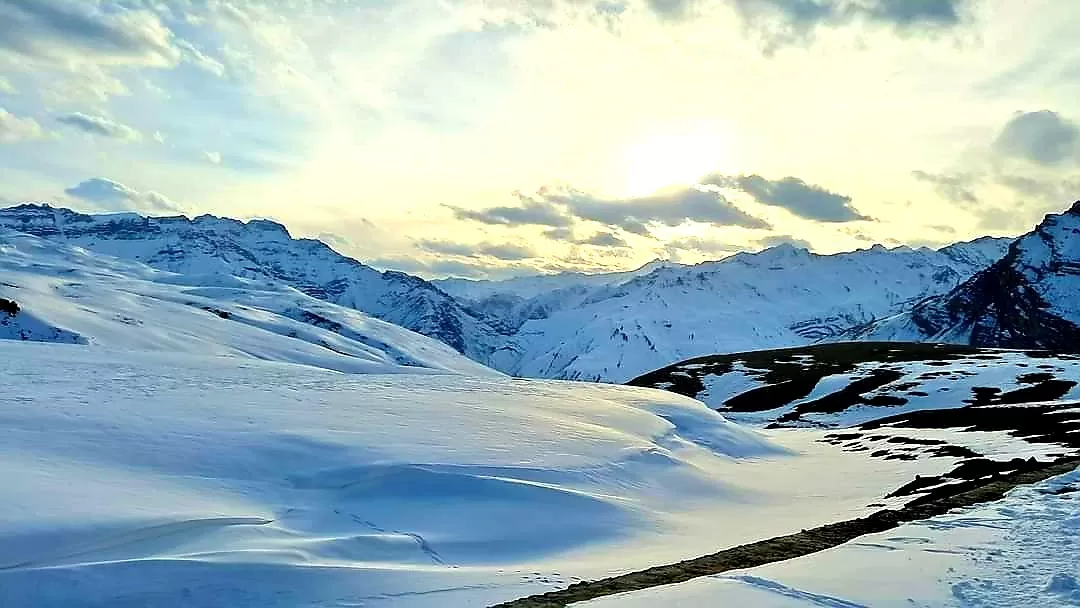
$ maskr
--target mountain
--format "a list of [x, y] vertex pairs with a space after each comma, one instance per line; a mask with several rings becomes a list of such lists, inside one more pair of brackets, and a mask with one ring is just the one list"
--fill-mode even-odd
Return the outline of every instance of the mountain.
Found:
[[[651, 369], [696, 356], [812, 343], [835, 336], [849, 328], [897, 313], [930, 296], [947, 292], [1004, 255], [1008, 240], [985, 238], [940, 249], [875, 246], [868, 250], [821, 256], [787, 244], [756, 253], [741, 253], [724, 260], [691, 266], [667, 265], [645, 274], [607, 284], [571, 286], [514, 304], [513, 311], [529, 311], [514, 335], [521, 352], [518, 364], [503, 371], [525, 376], [622, 382]], [[520, 318], [504, 318], [506, 326], [513, 327]], [[486, 313], [495, 316], [489, 297]]]
[[0, 226], [174, 272], [211, 284], [226, 276], [282, 283], [312, 297], [357, 310], [439, 340], [479, 363], [519, 376], [620, 382], [672, 362], [706, 354], [805, 344], [834, 337], [849, 329], [905, 311], [921, 300], [951, 290], [1004, 255], [1007, 241], [987, 238], [934, 250], [884, 247], [824, 256], [788, 245], [691, 266], [655, 261], [634, 271], [593, 275], [574, 273], [496, 281], [428, 281], [399, 272], [381, 272], [339, 254], [320, 241], [292, 238], [282, 224], [264, 220], [241, 221], [211, 216], [150, 218], [134, 214], [88, 215], [46, 205], [29, 204], [0, 210]]
[[1003, 258], [946, 294], [930, 298], [908, 311], [848, 332], [844, 338], [867, 340], [933, 341], [1006, 348], [1042, 348], [1060, 352], [1080, 352], [1080, 205], [1078, 201], [1066, 212], [1047, 216], [1034, 230], [1015, 241]]
[[291, 363], [348, 373], [413, 374], [448, 373], [478, 376], [501, 375], [461, 355], [443, 343], [345, 307], [320, 300], [273, 281], [222, 276], [176, 274], [21, 233], [0, 230], [0, 340], [9, 340], [91, 345], [99, 352], [119, 350], [161, 351]]
[[565, 289], [585, 286], [594, 287], [621, 283], [636, 277], [648, 274], [660, 268], [684, 266], [668, 260], [656, 259], [634, 270], [620, 272], [600, 273], [563, 272], [554, 274], [518, 277], [499, 280], [485, 280], [454, 278], [434, 280], [432, 283], [460, 300], [474, 303], [481, 302], [491, 297], [513, 295], [527, 300], [541, 295]]
[[242, 221], [205, 215], [190, 219], [183, 217], [145, 217], [135, 214], [88, 215], [47, 205], [26, 204], [0, 210], [0, 226], [22, 232], [193, 277], [202, 276], [211, 284], [225, 276], [281, 282], [313, 297], [357, 310], [436, 339], [479, 362], [499, 367], [500, 352], [512, 351], [505, 338], [483, 320], [464, 309], [455, 299], [422, 279], [398, 272], [381, 272], [338, 253], [319, 240], [293, 239], [283, 225], [267, 220]]
[[592, 274], [569, 272], [547, 275], [520, 277], [496, 281], [450, 278], [432, 282], [465, 304], [470, 311], [484, 318], [507, 333], [517, 332], [526, 321], [548, 318], [558, 311], [579, 306], [600, 289], [618, 285], [661, 268], [685, 266], [669, 261], [657, 259], [631, 271]]

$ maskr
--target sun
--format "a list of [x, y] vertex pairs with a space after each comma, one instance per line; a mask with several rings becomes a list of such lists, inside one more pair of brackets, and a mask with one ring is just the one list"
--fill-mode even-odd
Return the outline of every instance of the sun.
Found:
[[730, 130], [712, 123], [670, 126], [651, 130], [625, 147], [620, 160], [626, 194], [632, 196], [644, 196], [668, 187], [694, 184], [709, 174], [724, 170], [730, 163], [733, 144], [733, 137]]

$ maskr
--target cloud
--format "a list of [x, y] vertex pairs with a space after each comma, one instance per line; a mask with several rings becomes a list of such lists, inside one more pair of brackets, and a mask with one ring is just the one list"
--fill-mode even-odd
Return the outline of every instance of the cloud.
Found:
[[609, 232], [600, 232], [582, 240], [576, 242], [579, 244], [590, 245], [600, 247], [604, 247], [625, 248], [630, 246], [623, 238]]
[[735, 226], [752, 229], [768, 229], [769, 224], [740, 210], [719, 193], [695, 188], [678, 188], [660, 192], [649, 196], [614, 199], [599, 197], [573, 189], [544, 187], [532, 196], [515, 193], [522, 202], [520, 207], [496, 207], [478, 211], [451, 207], [457, 218], [491, 224], [514, 226], [535, 225], [552, 227], [545, 234], [551, 238], [565, 240], [574, 238], [570, 227], [577, 221], [589, 221], [642, 236], [651, 236], [651, 227], [660, 226], [672, 227], [692, 222], [721, 226]]
[[735, 253], [742, 250], [744, 247], [721, 241], [699, 237], [685, 237], [674, 239], [664, 244], [664, 249], [668, 252], [669, 257], [678, 258], [682, 258], [677, 253], [681, 251], [693, 251], [709, 255], [725, 255]]
[[0, 145], [44, 138], [46, 134], [39, 123], [31, 117], [21, 118], [12, 114], [3, 108], [0, 108]]
[[856, 211], [852, 206], [850, 197], [836, 193], [819, 186], [809, 184], [799, 178], [787, 177], [773, 181], [757, 175], [727, 176], [715, 175], [703, 179], [703, 184], [739, 190], [749, 195], [757, 202], [766, 205], [783, 208], [802, 218], [824, 222], [845, 222], [871, 219]]
[[450, 207], [457, 218], [495, 225], [509, 225], [516, 226], [531, 225], [555, 227], [567, 227], [572, 224], [573, 219], [564, 214], [563, 211], [550, 203], [528, 199], [519, 193], [515, 193], [522, 199], [523, 204], [518, 207], [501, 206], [479, 211]]
[[117, 182], [108, 179], [95, 177], [84, 181], [75, 186], [65, 189], [65, 194], [94, 204], [102, 209], [115, 211], [126, 210], [148, 213], [179, 213], [183, 211], [181, 207], [163, 195], [153, 191], [140, 192]]
[[209, 151], [204, 151], [203, 154], [204, 158], [211, 163], [216, 165], [220, 165], [223, 159], [221, 152]]
[[788, 245], [802, 249], [811, 250], [812, 246], [810, 242], [804, 239], [797, 238], [791, 235], [772, 235], [758, 240], [756, 243], [765, 248], [770, 248], [782, 245]]
[[[937, 27], [955, 26], [961, 22], [962, 6], [967, 0], [873, 0], [865, 1], [843, 0], [733, 0], [734, 9], [748, 24], [782, 28], [789, 33], [806, 33], [818, 27], [840, 25], [856, 20], [875, 22], [898, 28]], [[688, 4], [670, 0], [664, 4]]]
[[690, 13], [693, 6], [697, 3], [696, 0], [646, 0], [646, 4], [650, 10], [658, 16], [665, 19], [681, 19], [687, 17]]
[[1080, 127], [1075, 123], [1050, 110], [1043, 110], [1035, 112], [1019, 113], [1012, 117], [1005, 126], [994, 143], [994, 149], [1003, 156], [1021, 158], [1040, 165], [1057, 165], [1069, 160], [1075, 159], [1080, 139]]
[[598, 247], [615, 248], [626, 248], [630, 246], [627, 241], [613, 232], [597, 232], [588, 237], [581, 238], [577, 238], [573, 229], [568, 227], [558, 227], [549, 229], [544, 231], [544, 236], [552, 240], [575, 245], [585, 245]]
[[536, 252], [530, 247], [524, 245], [508, 244], [498, 244], [494, 245], [487, 245], [480, 247], [478, 251], [483, 254], [502, 260], [513, 261], [528, 259], [533, 258], [537, 256]]
[[490, 278], [493, 269], [476, 264], [455, 260], [424, 260], [411, 257], [403, 258], [380, 258], [367, 260], [366, 263], [374, 267], [385, 270], [395, 270], [430, 277], [437, 277], [454, 276], [466, 278]]
[[173, 65], [181, 58], [181, 51], [173, 45], [173, 34], [152, 12], [137, 10], [105, 10], [96, 2], [84, 2], [65, 0], [0, 0], [0, 50], [35, 59], [88, 62], [118, 65]]
[[56, 121], [93, 135], [131, 141], [141, 140], [141, 133], [132, 128], [104, 117], [90, 115], [80, 112], [75, 112], [57, 116]]
[[545, 205], [556, 206], [575, 218], [595, 222], [631, 233], [646, 236], [650, 236], [650, 227], [662, 225], [672, 227], [691, 222], [721, 226], [737, 226], [752, 229], [765, 229], [770, 227], [767, 223], [740, 210], [719, 193], [692, 188], [679, 188], [660, 192], [649, 196], [620, 199], [606, 199], [571, 189], [555, 189], [545, 188], [538, 192], [535, 200]]
[[555, 227], [544, 231], [544, 236], [552, 240], [561, 241], [566, 241], [575, 242], [575, 235], [573, 229], [569, 227]]
[[973, 190], [980, 178], [975, 175], [965, 173], [949, 174], [935, 174], [919, 170], [911, 172], [916, 179], [932, 185], [939, 194], [948, 201], [962, 205], [973, 205], [978, 203], [978, 199]]
[[460, 243], [430, 240], [417, 241], [417, 245], [422, 249], [432, 253], [466, 257], [470, 257], [475, 254], [475, 250], [473, 246]]
[[420, 248], [431, 253], [461, 257], [474, 258], [481, 256], [487, 256], [506, 261], [517, 261], [537, 257], [536, 251], [527, 245], [507, 243], [494, 244], [490, 243], [469, 244], [445, 241], [427, 240], [421, 240], [416, 243]]

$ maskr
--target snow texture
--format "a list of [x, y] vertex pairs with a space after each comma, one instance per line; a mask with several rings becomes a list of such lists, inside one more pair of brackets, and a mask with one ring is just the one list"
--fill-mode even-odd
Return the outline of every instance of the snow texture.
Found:
[[131, 606], [238, 607], [374, 605], [413, 606], [483, 605], [640, 567], [684, 559], [725, 547], [867, 513], [871, 504], [918, 473], [939, 474], [949, 463], [874, 461], [823, 443], [817, 431], [794, 430], [770, 436], [743, 429], [693, 400], [651, 389], [460, 375], [345, 374], [299, 365], [239, 358], [142, 351], [121, 352], [92, 346], [0, 341], [0, 370], [6, 382], [0, 397], [0, 475], [4, 480], [4, 500], [0, 504], [0, 606]]
[[970, 508], [877, 534], [813, 555], [748, 570], [695, 579], [685, 583], [599, 599], [574, 606], [597, 608], [752, 606], [763, 608], [907, 608], [911, 607], [960, 608], [1063, 608], [1080, 605], [1080, 564], [1075, 557], [1080, 536], [1080, 470], [1043, 483], [1014, 490], [1002, 501]]
[[320, 300], [268, 280], [242, 279], [227, 275], [184, 275], [161, 271], [19, 233], [0, 232], [0, 299], [17, 304], [18, 313], [0, 313], [0, 339], [87, 344], [110, 349], [135, 349], [208, 354], [298, 363], [350, 373], [458, 373], [473, 375], [498, 375], [494, 371], [468, 359], [442, 343], [356, 311]]

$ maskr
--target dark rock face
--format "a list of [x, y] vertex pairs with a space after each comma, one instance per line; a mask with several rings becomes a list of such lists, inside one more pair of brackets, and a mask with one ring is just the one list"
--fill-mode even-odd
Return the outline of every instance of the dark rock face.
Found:
[[17, 315], [20, 311], [20, 306], [14, 301], [2, 298], [0, 298], [0, 315], [11, 317]]
[[184, 217], [144, 217], [132, 213], [94, 216], [41, 204], [29, 204], [0, 210], [0, 226], [48, 239], [61, 240], [97, 252], [143, 263], [170, 272], [203, 275], [230, 275], [251, 280], [271, 280], [289, 285], [308, 295], [350, 307], [441, 341], [477, 361], [491, 365], [490, 354], [506, 340], [483, 319], [464, 308], [450, 296], [423, 279], [398, 272], [381, 272], [340, 254], [320, 241], [292, 238], [283, 225], [267, 220], [242, 221], [205, 215], [192, 219]]

